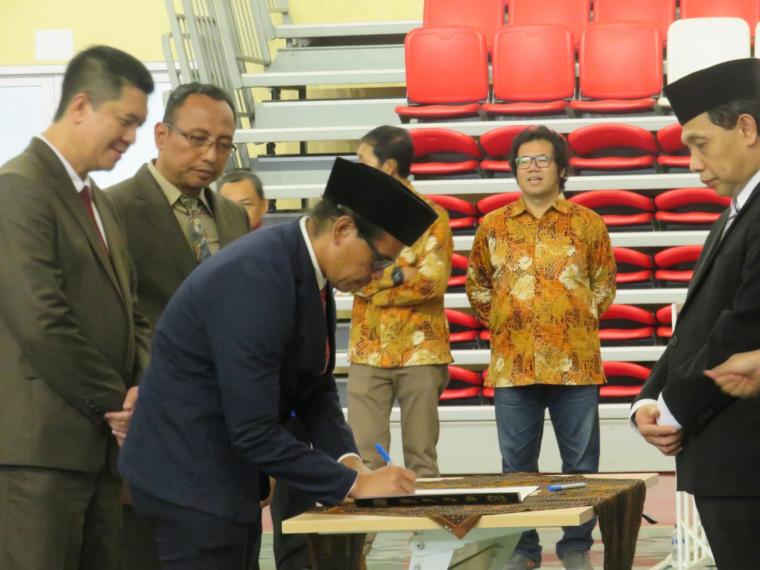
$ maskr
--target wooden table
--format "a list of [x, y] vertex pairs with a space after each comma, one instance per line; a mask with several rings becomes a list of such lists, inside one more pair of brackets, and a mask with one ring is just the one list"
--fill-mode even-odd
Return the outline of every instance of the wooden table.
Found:
[[[423, 517], [356, 515], [313, 513], [304, 513], [283, 522], [283, 532], [289, 534], [299, 533], [342, 534], [393, 532], [410, 532], [410, 570], [444, 570], [448, 568], [455, 551], [466, 546], [476, 544], [478, 553], [490, 548], [492, 552], [488, 570], [499, 570], [503, 568], [524, 531], [539, 528], [581, 525], [594, 517], [594, 509], [590, 506], [573, 508], [490, 515], [484, 515], [463, 539], [459, 539], [428, 518]], [[641, 478], [649, 489], [657, 483], [657, 474], [597, 474], [590, 477], [632, 479]]]

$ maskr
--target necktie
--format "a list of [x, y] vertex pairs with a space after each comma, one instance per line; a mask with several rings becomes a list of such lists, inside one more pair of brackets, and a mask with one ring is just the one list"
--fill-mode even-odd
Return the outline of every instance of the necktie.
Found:
[[98, 226], [94, 211], [93, 203], [91, 195], [91, 190], [89, 186], [85, 185], [79, 193], [79, 196], [94, 226], [106, 254], [107, 255], [111, 255], [107, 244], [99, 226]]
[[211, 256], [207, 238], [200, 219], [200, 206], [198, 198], [183, 195], [179, 198], [182, 205], [186, 209], [189, 221], [190, 239], [192, 246], [198, 262], [203, 262]]
[[[325, 315], [325, 320], [327, 320], [327, 301], [328, 287], [326, 286], [320, 290], [320, 295], [323, 312], [324, 317]], [[327, 370], [329, 366], [330, 359], [331, 353], [330, 347], [329, 334], [326, 335], [325, 354], [325, 364], [322, 373], [324, 374]]]
[[721, 235], [721, 239], [723, 238], [731, 225], [738, 214], [738, 209], [737, 204], [735, 199], [732, 199], [730, 206], [729, 214], [724, 227]]

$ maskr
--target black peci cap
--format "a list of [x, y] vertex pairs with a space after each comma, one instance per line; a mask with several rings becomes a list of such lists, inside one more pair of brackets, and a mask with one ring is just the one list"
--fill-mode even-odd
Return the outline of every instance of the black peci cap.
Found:
[[336, 158], [322, 198], [348, 208], [368, 221], [379, 227], [406, 245], [411, 246], [437, 218], [436, 212], [422, 199], [396, 179], [375, 168], [340, 158]]
[[675, 114], [682, 125], [699, 115], [721, 105], [741, 100], [760, 98], [760, 60], [755, 57], [727, 61], [686, 75], [664, 88], [664, 92], [670, 103]]

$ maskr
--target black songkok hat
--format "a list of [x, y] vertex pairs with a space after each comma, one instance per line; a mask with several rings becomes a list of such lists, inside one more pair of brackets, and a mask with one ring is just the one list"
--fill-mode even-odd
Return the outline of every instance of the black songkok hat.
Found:
[[378, 169], [362, 164], [349, 161], [338, 157], [335, 161], [322, 198], [337, 205], [349, 208], [361, 217], [379, 227], [406, 245], [411, 246], [437, 218], [437, 214], [426, 202], [397, 180]]
[[697, 116], [718, 106], [740, 100], [753, 99], [760, 99], [760, 60], [756, 58], [748, 58], [728, 61], [691, 73], [665, 87], [664, 92], [670, 103], [675, 114], [682, 125]]

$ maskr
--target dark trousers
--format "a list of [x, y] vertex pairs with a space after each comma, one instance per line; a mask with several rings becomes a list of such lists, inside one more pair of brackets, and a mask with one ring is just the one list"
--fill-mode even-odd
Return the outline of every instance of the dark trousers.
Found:
[[[286, 481], [276, 481], [271, 506], [271, 513], [273, 525], [273, 547], [277, 570], [302, 570], [310, 567], [307, 539], [306, 535], [300, 534], [284, 534], [281, 529], [282, 521], [300, 514], [314, 506], [314, 501], [307, 495], [293, 488]], [[285, 427], [300, 441], [309, 442], [308, 435], [300, 421], [295, 417], [291, 417]]]
[[202, 512], [163, 501], [132, 487], [131, 490], [135, 511], [152, 526], [158, 549], [161, 566], [164, 570], [258, 570], [258, 546], [260, 542], [261, 529], [259, 522], [245, 524], [227, 520]]
[[122, 570], [160, 570], [160, 565], [158, 551], [152, 528], [142, 517], [138, 516], [131, 504], [123, 506], [123, 522], [124, 526], [123, 543], [123, 563]]
[[[585, 386], [543, 385], [538, 384], [521, 387], [496, 388], [494, 398], [496, 422], [504, 472], [537, 472], [541, 442], [543, 434], [545, 409], [548, 409], [562, 457], [562, 473], [593, 473], [598, 471], [600, 448], [600, 440], [598, 406], [599, 388], [594, 385]], [[589, 551], [593, 543], [592, 532], [596, 522], [595, 518], [579, 526], [563, 527], [563, 538], [555, 545], [558, 558], [562, 558], [570, 551]], [[542, 549], [537, 531], [533, 530], [524, 532], [514, 551], [537, 562], [541, 560]]]
[[760, 497], [717, 497], [695, 496], [696, 505], [718, 569], [723, 570], [737, 570], [760, 569], [760, 541], [757, 536], [760, 528]]
[[119, 497], [120, 481], [105, 469], [98, 473], [91, 473], [32, 467], [0, 466], [0, 570], [99, 570], [119, 568], [122, 533], [121, 505]]

